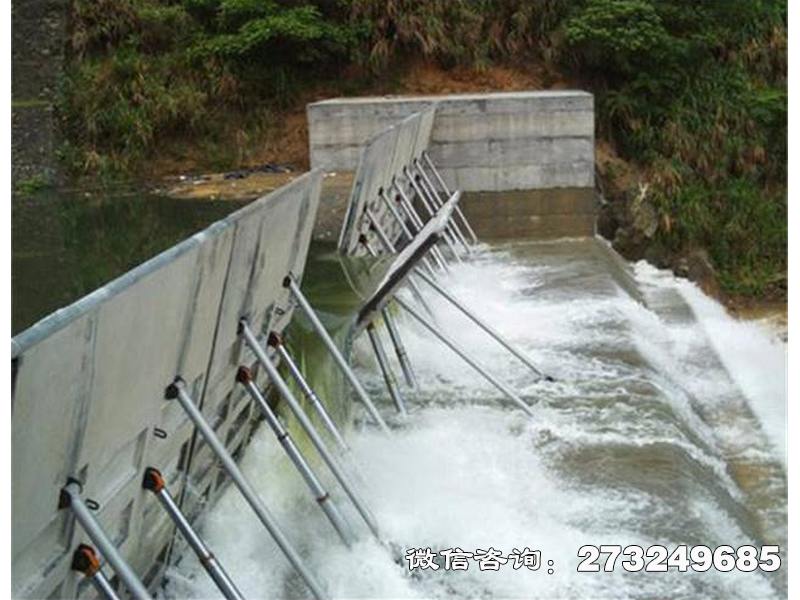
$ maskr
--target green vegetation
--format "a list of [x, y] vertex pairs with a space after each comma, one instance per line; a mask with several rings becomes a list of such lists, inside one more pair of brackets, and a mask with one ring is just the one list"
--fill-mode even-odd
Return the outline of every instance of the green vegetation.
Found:
[[168, 154], [177, 143], [190, 143], [203, 150], [209, 166], [231, 166], [244, 159], [240, 146], [261, 136], [309, 90], [320, 89], [330, 93], [366, 92], [374, 81], [386, 83], [388, 67], [422, 56], [447, 68], [461, 64], [482, 70], [498, 63], [524, 69], [531, 64], [596, 94], [598, 133], [631, 168], [637, 181], [606, 182], [614, 203], [632, 195], [630, 187], [648, 183], [647, 199], [659, 219], [652, 243], [676, 257], [697, 247], [708, 250], [725, 291], [746, 295], [785, 294], [786, 250], [787, 0], [335, 0], [74, 0], [70, 44], [72, 58], [62, 93], [61, 114], [66, 141], [61, 152], [65, 164], [80, 173], [132, 172], [156, 151]]
[[598, 94], [600, 134], [614, 142], [620, 155], [639, 164], [645, 170], [660, 221], [656, 240], [676, 254], [696, 246], [706, 248], [718, 270], [724, 290], [749, 296], [785, 290], [787, 223], [786, 168], [787, 160], [786, 3], [733, 0], [651, 2], [647, 0], [591, 0], [565, 21], [565, 39], [575, 67]]
[[51, 186], [53, 184], [48, 177], [42, 174], [38, 174], [27, 178], [19, 180], [16, 184], [14, 192], [24, 197], [31, 196], [38, 192]]

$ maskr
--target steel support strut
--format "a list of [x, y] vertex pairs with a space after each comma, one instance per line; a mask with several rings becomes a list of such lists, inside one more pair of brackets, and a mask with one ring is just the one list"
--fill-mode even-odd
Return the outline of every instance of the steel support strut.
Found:
[[509, 342], [498, 332], [455, 298], [455, 297], [420, 269], [415, 269], [416, 274], [422, 279], [438, 293], [447, 300], [506, 349], [532, 370], [540, 379], [544, 379], [548, 381], [553, 381], [553, 378], [543, 373], [533, 363], [528, 357]]
[[[419, 183], [406, 166], [403, 170], [404, 175], [414, 190], [422, 205], [431, 219], [435, 216], [436, 211], [431, 205], [427, 195], [421, 188]], [[445, 242], [456, 261], [463, 262], [455, 247], [453, 237], [451, 231], [446, 228], [443, 237]]]
[[69, 479], [67, 483], [60, 491], [59, 509], [69, 509], [83, 529], [111, 566], [118, 577], [136, 600], [150, 600], [151, 596], [137, 575], [128, 564], [95, 518], [81, 495], [81, 485], [76, 479]]
[[528, 404], [523, 401], [516, 392], [500, 381], [492, 375], [464, 350], [452, 339], [429, 322], [406, 302], [401, 298], [395, 297], [396, 302], [403, 308], [416, 320], [453, 351], [511, 401], [530, 416], [534, 416], [534, 413]]
[[405, 379], [408, 386], [414, 389], [418, 387], [417, 381], [407, 353], [398, 329], [391, 314], [387, 306], [381, 309], [381, 314], [386, 327], [395, 350], [396, 355]]
[[[413, 164], [415, 173], [420, 177], [419, 182], [420, 187], [426, 192], [434, 208], [438, 210], [443, 203], [432, 183], [423, 169], [421, 169], [419, 161], [415, 160]], [[458, 241], [468, 254], [472, 253], [472, 249], [451, 214], [447, 226], [452, 235], [454, 240]]]
[[[409, 198], [402, 189], [400, 185], [395, 182], [393, 186], [397, 192], [399, 203], [408, 216], [411, 223], [416, 234], [423, 229], [424, 225], [421, 219], [414, 209]], [[437, 264], [443, 272], [449, 272], [449, 266], [441, 251], [437, 246], [431, 247], [431, 254]]]
[[303, 375], [299, 367], [286, 348], [280, 335], [272, 331], [269, 336], [267, 342], [269, 346], [275, 349], [281, 360], [282, 364], [285, 364], [289, 372], [320, 418], [328, 431], [341, 449], [346, 452], [350, 451], [349, 447], [330, 414], [319, 397], [309, 384]]
[[301, 309], [311, 323], [316, 332], [363, 404], [379, 427], [388, 435], [390, 430], [354, 373], [317, 316], [311, 305], [302, 293], [298, 285], [292, 276], [288, 275], [284, 280], [284, 285], [288, 287]]
[[[265, 371], [268, 377], [285, 401], [316, 449], [375, 537], [380, 540], [380, 533], [374, 517], [366, 504], [356, 491], [354, 486], [339, 463], [335, 459], [322, 438], [277, 370], [256, 338], [246, 321], [241, 321], [241, 333], [247, 344], [255, 354], [260, 364]], [[296, 379], [302, 388], [307, 388], [310, 393], [316, 396], [306, 382], [284, 348], [279, 336], [274, 332], [269, 335], [269, 344], [276, 349], [281, 357], [288, 357], [293, 366], [286, 366], [297, 371]], [[327, 414], [323, 407], [323, 412]]]
[[350, 548], [354, 538], [352, 532], [330, 496], [295, 444], [292, 438], [270, 406], [254, 381], [248, 368], [242, 366], [237, 370], [236, 380], [244, 386], [260, 410], [287, 455], [301, 475], [313, 495], [315, 500], [345, 545]]
[[100, 596], [106, 600], [120, 600], [119, 596], [114, 589], [110, 582], [102, 572], [99, 558], [94, 550], [91, 546], [84, 544], [80, 544], [73, 554], [73, 559], [71, 565], [72, 570], [82, 573], [92, 584]]
[[[450, 196], [451, 192], [429, 156], [427, 150], [423, 150], [422, 155], [423, 159], [446, 195]], [[478, 243], [478, 239], [474, 231], [465, 216], [462, 210], [459, 206], [455, 206], [455, 211], [461, 220], [474, 245]]]
[[274, 517], [261, 500], [232, 457], [188, 394], [185, 383], [182, 379], [178, 378], [167, 388], [166, 395], [167, 399], [177, 399], [200, 433], [219, 460], [225, 470], [266, 529], [317, 600], [326, 600], [327, 596], [322, 586], [307, 567], [278, 525]]
[[163, 508], [197, 557], [200, 563], [227, 600], [244, 600], [244, 597], [224, 569], [185, 516], [168, 490], [163, 477], [158, 469], [152, 467], [148, 467], [143, 478], [142, 487], [154, 493]]
[[385, 381], [386, 385], [399, 413], [405, 417], [407, 414], [406, 407], [395, 378], [388, 361], [385, 351], [372, 322], [367, 325], [367, 331], [371, 344]]
[[[391, 201], [386, 196], [383, 190], [381, 190], [379, 195], [385, 204], [395, 220], [400, 225], [403, 232], [409, 242], [413, 241], [414, 237], [405, 221]], [[430, 260], [428, 256], [424, 256], [422, 260], [424, 265], [431, 275], [434, 275], [434, 271]]]

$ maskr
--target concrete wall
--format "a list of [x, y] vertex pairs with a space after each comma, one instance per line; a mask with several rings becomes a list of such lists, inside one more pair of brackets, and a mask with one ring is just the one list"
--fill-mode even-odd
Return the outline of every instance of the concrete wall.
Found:
[[539, 91], [527, 92], [372, 98], [348, 98], [327, 100], [307, 106], [311, 165], [328, 170], [352, 170], [356, 168], [362, 147], [374, 134], [432, 103], [437, 107], [430, 143], [430, 154], [451, 186], [469, 192], [564, 188], [594, 188], [594, 116], [593, 95], [580, 91]]
[[[246, 316], [257, 333], [284, 329], [293, 311], [281, 282], [289, 270], [301, 278], [319, 197], [321, 173], [316, 170], [262, 198], [154, 258], [74, 304], [46, 318], [12, 339], [12, 585], [14, 598], [77, 598], [91, 593], [84, 578], [70, 570], [72, 551], [88, 538], [65, 511], [57, 509], [59, 491], [70, 475], [84, 482], [84, 494], [101, 504], [96, 516], [132, 566], [147, 583], [155, 580], [163, 568], [175, 529], [151, 493], [140, 489], [145, 467], [160, 468], [176, 498], [187, 488], [183, 508], [191, 515], [220, 494], [226, 479], [177, 401], [164, 400], [164, 388], [180, 374], [221, 439], [236, 457], [243, 452], [257, 419], [241, 386], [233, 382], [237, 366], [255, 361], [235, 336], [239, 318]], [[264, 375], [255, 370], [260, 385], [265, 385]]]
[[66, 41], [66, 25], [69, 2], [65, 0], [12, 0], [12, 180], [14, 184], [32, 178], [52, 179], [55, 173], [56, 122], [54, 116], [53, 106], [64, 61], [64, 48]]
[[409, 195], [413, 195], [403, 175], [403, 168], [411, 165], [412, 161], [421, 157], [423, 151], [428, 149], [434, 115], [434, 107], [429, 107], [402, 120], [375, 135], [364, 146], [361, 152], [339, 240], [339, 251], [347, 255], [358, 255], [367, 253], [366, 248], [358, 241], [364, 237], [370, 246], [381, 253], [385, 249], [365, 211], [369, 211], [392, 242], [396, 244], [403, 230], [386, 206], [380, 195], [382, 189], [388, 198], [394, 200], [395, 194], [390, 189], [396, 181]]

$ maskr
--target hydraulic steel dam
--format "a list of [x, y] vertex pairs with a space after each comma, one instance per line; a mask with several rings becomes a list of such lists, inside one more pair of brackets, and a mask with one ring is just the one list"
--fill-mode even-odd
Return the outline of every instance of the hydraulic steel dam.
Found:
[[[579, 91], [331, 101], [308, 106], [313, 171], [244, 207], [12, 339], [13, 594], [23, 598], [586, 598], [778, 598], [786, 596], [785, 345], [757, 326], [734, 321], [692, 284], [643, 264], [628, 264], [594, 234], [593, 123], [591, 96]], [[321, 193], [326, 171], [354, 170], [352, 190], [343, 205]], [[617, 568], [581, 572], [586, 547], [622, 548]], [[319, 222], [336, 223], [336, 247], [311, 244]], [[688, 550], [683, 569], [673, 555], [682, 547]], [[664, 571], [652, 573], [660, 552], [664, 547]], [[753, 567], [743, 547], [761, 550]], [[641, 565], [624, 551], [641, 547]]]

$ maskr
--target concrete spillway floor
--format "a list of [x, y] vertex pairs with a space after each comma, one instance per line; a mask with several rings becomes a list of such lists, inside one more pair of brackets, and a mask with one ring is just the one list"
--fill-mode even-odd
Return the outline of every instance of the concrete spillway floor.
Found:
[[[780, 598], [786, 594], [785, 344], [765, 330], [727, 318], [722, 308], [690, 284], [644, 265], [626, 265], [595, 239], [490, 246], [472, 263], [455, 267], [445, 282], [450, 290], [520, 347], [558, 382], [535, 382], [530, 371], [433, 295], [428, 298], [441, 324], [498, 376], [518, 390], [536, 411], [533, 419], [507, 406], [490, 385], [413, 322], [397, 318], [421, 386], [417, 391], [403, 389], [411, 410], [407, 420], [396, 417], [365, 338], [356, 341], [353, 362], [395, 430], [390, 439], [363, 423], [348, 434], [364, 491], [387, 537], [401, 550], [400, 556], [370, 540], [366, 533], [352, 551], [342, 547], [266, 430], [261, 432], [245, 459], [245, 467], [335, 598], [585, 598]], [[780, 544], [784, 566], [777, 572], [628, 572], [576, 573], [578, 549], [584, 544], [662, 545], [671, 550], [679, 544], [710, 546]], [[210, 543], [248, 597], [303, 597], [306, 592], [232, 490], [209, 514], [202, 526]], [[475, 561], [466, 572], [441, 569], [409, 572], [401, 551], [416, 547], [438, 551], [457, 547], [470, 552], [491, 547], [505, 554], [526, 547], [541, 550], [543, 565], [537, 572], [504, 565], [499, 571], [481, 570]], [[178, 597], [216, 595], [196, 563], [188, 559], [173, 572], [169, 592]], [[349, 520], [359, 522], [347, 506]]]

